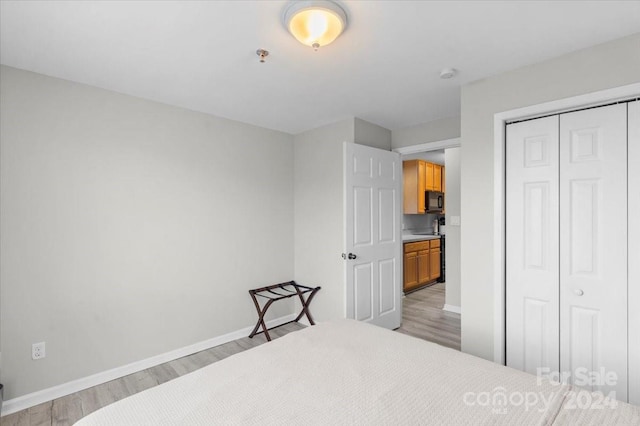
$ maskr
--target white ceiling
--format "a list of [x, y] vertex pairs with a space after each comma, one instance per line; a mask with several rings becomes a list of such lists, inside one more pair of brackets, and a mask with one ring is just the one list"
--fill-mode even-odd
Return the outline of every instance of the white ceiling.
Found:
[[[349, 17], [349, 28], [338, 40], [316, 52], [298, 43], [282, 26], [280, 18], [287, 1], [0, 1], [0, 60], [3, 64], [291, 133], [297, 132], [353, 116], [393, 129], [460, 114], [460, 85], [640, 31], [640, 1], [342, 1]], [[439, 80], [439, 70], [447, 65], [461, 70], [457, 79]], [[266, 63], [260, 64], [254, 50], [264, 48], [271, 52]]]

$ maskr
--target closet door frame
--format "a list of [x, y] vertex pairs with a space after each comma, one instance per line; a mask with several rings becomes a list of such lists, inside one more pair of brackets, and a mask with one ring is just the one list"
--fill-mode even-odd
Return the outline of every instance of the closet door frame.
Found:
[[[494, 191], [493, 195], [494, 203], [493, 242], [492, 250], [494, 254], [493, 259], [494, 302], [493, 310], [494, 337], [494, 362], [504, 365], [506, 357], [506, 326], [505, 303], [505, 220], [506, 216], [505, 205], [505, 173], [506, 169], [505, 150], [506, 123], [522, 119], [533, 118], [587, 107], [595, 106], [635, 97], [640, 99], [640, 82], [619, 87], [553, 101], [537, 105], [500, 112], [494, 115]], [[637, 315], [629, 325], [629, 333], [635, 332], [640, 333], [640, 319]], [[630, 250], [629, 256], [639, 255]], [[630, 400], [634, 400], [634, 395], [630, 392]], [[636, 371], [640, 366], [635, 366]], [[636, 357], [640, 360], [640, 354]]]
[[[628, 196], [628, 246], [629, 254], [628, 277], [629, 281], [628, 294], [628, 311], [629, 315], [628, 348], [629, 402], [640, 406], [640, 262], [630, 260], [633, 259], [640, 259], [640, 221], [631, 219], [640, 217], [640, 197]], [[640, 167], [636, 167], [640, 162], [640, 100], [628, 103], [628, 122], [628, 188], [640, 188]]]

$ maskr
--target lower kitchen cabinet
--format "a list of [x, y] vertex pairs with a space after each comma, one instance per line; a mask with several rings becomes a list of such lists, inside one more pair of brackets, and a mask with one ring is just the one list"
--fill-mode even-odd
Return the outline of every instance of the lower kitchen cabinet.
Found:
[[418, 286], [418, 272], [417, 251], [415, 252], [404, 253], [404, 284], [403, 288], [406, 290], [408, 288], [414, 288]]
[[432, 281], [436, 280], [440, 277], [441, 273], [440, 269], [441, 261], [441, 256], [440, 239], [436, 240], [430, 240], [429, 261], [429, 280]]
[[425, 249], [417, 252], [417, 256], [418, 274], [418, 281], [417, 285], [421, 285], [426, 283], [430, 281], [430, 249]]
[[404, 245], [404, 281], [403, 290], [406, 292], [422, 286], [436, 281], [440, 276], [440, 239], [406, 243]]

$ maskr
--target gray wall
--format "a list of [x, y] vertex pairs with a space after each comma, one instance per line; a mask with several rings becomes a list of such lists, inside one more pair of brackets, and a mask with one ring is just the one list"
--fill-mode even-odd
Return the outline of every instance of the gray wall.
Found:
[[494, 114], [509, 110], [625, 85], [640, 82], [640, 33], [631, 36], [469, 84], [462, 88], [461, 133], [461, 175], [462, 251], [461, 300], [463, 309], [462, 322], [462, 351], [493, 360], [494, 277], [494, 254], [492, 249], [494, 234], [494, 150]]
[[[253, 325], [257, 315], [246, 290], [293, 278], [293, 136], [11, 68], [0, 67], [1, 157], [0, 322], [2, 357], [1, 378], [8, 399], [139, 360]], [[47, 358], [33, 362], [30, 357], [31, 343], [46, 341]], [[291, 305], [274, 306], [274, 316], [291, 313]]]
[[355, 143], [369, 146], [385, 150], [391, 150], [392, 142], [392, 132], [385, 128], [358, 118], [354, 118], [354, 139]]
[[445, 152], [443, 148], [442, 150], [421, 152], [416, 153], [412, 154], [403, 155], [402, 158], [403, 161], [415, 159], [420, 159], [437, 164], [445, 165]]
[[343, 262], [340, 256], [343, 249], [343, 141], [354, 142], [354, 119], [348, 119], [340, 122], [304, 132], [294, 136], [294, 193], [295, 215], [295, 245], [296, 249], [294, 275], [297, 282], [304, 285], [321, 285], [322, 289], [314, 299], [312, 311], [315, 319], [322, 321], [334, 318], [343, 318], [345, 314], [345, 298]]
[[446, 277], [445, 304], [457, 307], [461, 307], [461, 297], [460, 299], [461, 285], [460, 275], [461, 267], [460, 261], [461, 237], [461, 227], [451, 225], [451, 216], [460, 216], [461, 191], [460, 193], [460, 152], [461, 148], [450, 148], [445, 150], [446, 196], [445, 223], [446, 221], [446, 246], [445, 250], [446, 260]]
[[295, 241], [295, 280], [301, 284], [312, 285], [321, 285], [322, 289], [314, 299], [313, 314], [315, 319], [325, 320], [345, 317], [345, 298], [344, 263], [340, 256], [344, 247], [343, 190], [343, 142], [355, 143], [390, 150], [391, 144], [391, 132], [387, 129], [357, 118], [350, 118], [345, 120], [301, 133], [294, 136], [294, 165]]
[[460, 117], [451, 117], [432, 121], [405, 128], [394, 130], [392, 132], [392, 147], [393, 149], [426, 143], [456, 138], [460, 137]]

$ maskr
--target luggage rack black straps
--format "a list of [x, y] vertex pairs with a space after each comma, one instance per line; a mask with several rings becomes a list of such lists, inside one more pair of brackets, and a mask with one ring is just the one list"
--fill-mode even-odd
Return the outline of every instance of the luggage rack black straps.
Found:
[[[254, 293], [258, 296], [269, 299], [273, 299], [286, 298], [294, 296], [298, 293], [294, 290], [287, 289], [288, 284], [290, 287], [289, 283], [283, 283], [282, 287], [277, 288], [285, 291], [290, 294], [281, 294], [276, 292], [271, 289], [264, 290], [269, 293], [279, 296], [275, 298], [269, 295], [263, 293], [265, 292], [260, 292]], [[308, 292], [312, 290], [306, 290], [302, 291], [303, 294]]]
[[[257, 334], [264, 333], [268, 341], [272, 339], [267, 331], [292, 322], [298, 322], [305, 314], [311, 326], [315, 324], [309, 310], [309, 306], [314, 296], [322, 288], [319, 286], [314, 288], [305, 286], [298, 284], [294, 281], [290, 281], [284, 283], [276, 284], [256, 289], [248, 290], [251, 296], [259, 316], [258, 322], [249, 336], [251, 338]], [[302, 309], [296, 319], [271, 328], [267, 328], [264, 319], [267, 311], [273, 302], [298, 295], [302, 305]], [[256, 296], [269, 300], [261, 307]], [[257, 332], [261, 325], [263, 331]], [[306, 298], [302, 295], [310, 293]]]

